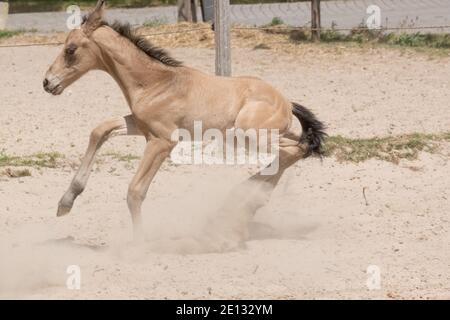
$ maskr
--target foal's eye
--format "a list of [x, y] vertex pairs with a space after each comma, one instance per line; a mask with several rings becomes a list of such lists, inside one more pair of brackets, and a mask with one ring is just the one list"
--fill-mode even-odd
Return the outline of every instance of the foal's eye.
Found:
[[73, 55], [75, 52], [77, 48], [77, 47], [73, 45], [70, 45], [65, 49], [65, 53], [68, 55]]

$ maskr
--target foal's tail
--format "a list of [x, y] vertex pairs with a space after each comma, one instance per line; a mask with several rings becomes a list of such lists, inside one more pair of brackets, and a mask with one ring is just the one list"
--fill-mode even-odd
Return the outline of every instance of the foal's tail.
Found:
[[317, 119], [315, 115], [309, 110], [305, 107], [301, 105], [296, 103], [292, 103], [293, 107], [293, 114], [297, 117], [301, 124], [303, 129], [303, 133], [300, 142], [306, 142], [308, 145], [308, 152], [307, 156], [314, 154], [316, 154], [320, 156], [323, 155], [323, 145], [324, 139], [327, 135], [325, 132], [325, 127], [323, 123]]

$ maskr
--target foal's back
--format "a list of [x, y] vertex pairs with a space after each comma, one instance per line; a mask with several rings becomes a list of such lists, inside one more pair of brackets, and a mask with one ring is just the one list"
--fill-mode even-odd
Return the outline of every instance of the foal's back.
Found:
[[179, 82], [184, 88], [186, 96], [185, 102], [186, 110], [186, 115], [183, 121], [183, 127], [188, 127], [195, 121], [202, 121], [205, 129], [210, 128], [225, 129], [233, 127], [252, 128], [263, 128], [285, 130], [289, 127], [292, 117], [292, 104], [278, 91], [268, 83], [259, 78], [246, 76], [234, 77], [221, 77], [207, 74], [193, 68], [184, 67], [180, 69], [180, 78], [184, 80]]

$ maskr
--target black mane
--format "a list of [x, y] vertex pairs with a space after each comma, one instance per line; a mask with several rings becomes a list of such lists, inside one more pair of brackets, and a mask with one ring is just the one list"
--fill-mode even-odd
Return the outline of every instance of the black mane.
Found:
[[[147, 40], [144, 36], [138, 35], [129, 23], [122, 23], [116, 20], [112, 25], [105, 21], [101, 25], [110, 27], [122, 36], [128, 39], [138, 48], [145, 53], [151, 58], [155, 59], [164, 64], [168, 66], [177, 67], [182, 66], [182, 62], [179, 61], [173, 58], [163, 49], [155, 46]], [[83, 20], [88, 19], [85, 16]]]

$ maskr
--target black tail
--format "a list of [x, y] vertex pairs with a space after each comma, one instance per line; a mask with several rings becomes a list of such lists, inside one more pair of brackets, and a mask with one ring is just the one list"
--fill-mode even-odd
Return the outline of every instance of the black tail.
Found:
[[323, 155], [323, 143], [326, 136], [324, 124], [316, 118], [316, 116], [309, 110], [305, 107], [297, 103], [293, 103], [293, 114], [297, 117], [301, 124], [303, 129], [303, 133], [300, 142], [305, 142], [309, 145], [308, 156], [312, 154]]

